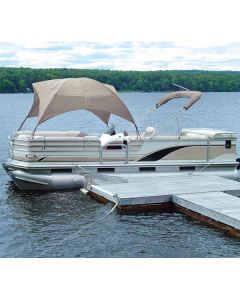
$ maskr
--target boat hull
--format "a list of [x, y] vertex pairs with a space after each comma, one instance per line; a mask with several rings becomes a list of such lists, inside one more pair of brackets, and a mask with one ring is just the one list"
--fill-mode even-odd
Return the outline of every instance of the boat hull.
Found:
[[78, 189], [86, 186], [86, 178], [90, 177], [94, 179], [99, 174], [111, 175], [112, 174], [131, 173], [135, 174], [142, 173], [157, 172], [171, 174], [191, 173], [192, 174], [206, 173], [234, 180], [239, 180], [239, 174], [235, 165], [228, 164], [224, 165], [191, 163], [192, 164], [168, 165], [147, 163], [143, 164], [106, 164], [102, 165], [98, 164], [94, 165], [90, 164], [57, 166], [53, 170], [53, 166], [43, 166], [42, 168], [36, 169], [36, 167], [32, 168], [15, 165], [10, 160], [2, 165], [16, 186], [22, 190], [47, 190], [70, 189]]
[[85, 177], [79, 174], [68, 174], [64, 173], [52, 174], [41, 174], [32, 173], [27, 170], [23, 170], [15, 169], [11, 166], [11, 167], [6, 163], [4, 163], [3, 166], [6, 171], [11, 178], [14, 183], [19, 189], [24, 190], [48, 190], [71, 189], [76, 189], [81, 188], [85, 186]]

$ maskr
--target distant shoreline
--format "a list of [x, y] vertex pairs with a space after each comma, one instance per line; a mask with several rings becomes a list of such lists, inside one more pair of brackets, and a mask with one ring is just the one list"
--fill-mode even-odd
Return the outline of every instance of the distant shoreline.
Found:
[[120, 92], [165, 92], [173, 90], [173, 83], [178, 84], [192, 90], [198, 90], [204, 92], [240, 92], [240, 71], [215, 71], [193, 70], [177, 70], [141, 71], [124, 71], [110, 70], [88, 69], [76, 69], [58, 68], [40, 69], [26, 68], [0, 67], [0, 93], [32, 93], [32, 83], [40, 81], [62, 78], [87, 77], [112, 85]]

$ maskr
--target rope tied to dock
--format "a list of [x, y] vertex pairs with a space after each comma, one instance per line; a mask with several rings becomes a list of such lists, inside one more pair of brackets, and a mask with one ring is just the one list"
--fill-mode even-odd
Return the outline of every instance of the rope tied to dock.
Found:
[[[116, 208], [119, 203], [119, 201], [117, 201], [113, 207], [105, 214], [99, 218], [92, 222], [85, 224], [87, 225], [83, 224], [82, 226], [78, 231], [72, 234], [61, 240], [57, 243], [53, 245], [49, 248], [46, 250], [42, 252], [42, 255], [47, 254], [49, 251], [58, 246], [69, 240], [73, 239], [76, 236], [82, 231], [86, 229], [96, 223], [102, 220], [112, 213]], [[43, 256], [39, 256], [41, 257]], [[116, 197], [117, 199], [117, 196]]]
[[188, 175], [199, 175], [199, 173], [203, 172], [205, 169], [209, 167], [211, 163], [210, 162], [204, 166], [200, 169], [196, 171], [190, 172], [188, 172]]

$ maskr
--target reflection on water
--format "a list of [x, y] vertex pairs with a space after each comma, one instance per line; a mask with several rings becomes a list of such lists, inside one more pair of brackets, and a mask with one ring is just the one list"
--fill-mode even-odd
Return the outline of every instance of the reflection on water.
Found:
[[[7, 175], [0, 168], [0, 257], [240, 257], [240, 239], [230, 237], [219, 231], [187, 218], [179, 213], [174, 213], [122, 214], [116, 211], [100, 221], [93, 223], [111, 209], [111, 204], [103, 205], [88, 197], [82, 197], [78, 191], [32, 192], [19, 191], [10, 181]], [[237, 114], [240, 98], [240, 93], [206, 93], [200, 103], [188, 113], [180, 123], [181, 127], [212, 127], [240, 132], [240, 125]], [[7, 135], [17, 128], [31, 104], [31, 95], [0, 95], [0, 116], [2, 121], [0, 151], [1, 162], [7, 158]], [[137, 120], [141, 117], [143, 107], [149, 108], [160, 97], [161, 93], [123, 93], [122, 97]], [[42, 129], [69, 130], [82, 130], [83, 124], [78, 114], [74, 113], [51, 120], [48, 124], [43, 124]], [[165, 107], [161, 112], [155, 112], [152, 118], [147, 120], [145, 125], [139, 126], [142, 130], [146, 125], [159, 127], [166, 118], [175, 112], [178, 105], [175, 103]], [[106, 129], [97, 119], [87, 114], [88, 133]], [[118, 123], [118, 132], [127, 124], [114, 117], [113, 121]], [[14, 119], [8, 119], [12, 105], [16, 107]], [[176, 132], [176, 125], [169, 128], [170, 132]], [[31, 127], [34, 121], [32, 119], [27, 126]], [[86, 116], [81, 113], [81, 118]], [[86, 228], [89, 223], [93, 224]]]
[[99, 221], [86, 228], [86, 224], [93, 222], [110, 211], [111, 205], [102, 205], [90, 198], [80, 197], [79, 191], [43, 192], [20, 192], [9, 182], [6, 187], [6, 196], [5, 201], [1, 203], [4, 209], [1, 213], [1, 237], [0, 256], [5, 257], [222, 257], [238, 257], [240, 253], [240, 240], [229, 237], [218, 231], [207, 227], [196, 221], [191, 220], [178, 213], [169, 213], [121, 214], [116, 211]]
[[[106, 210], [104, 206], [95, 202], [94, 200], [80, 197], [79, 191], [35, 192], [29, 192], [19, 191], [12, 183], [8, 183], [6, 190], [6, 210], [3, 216], [5, 220], [5, 225], [12, 234], [12, 243], [28, 245], [27, 249], [23, 248], [23, 252], [20, 256], [42, 256], [41, 252], [45, 252], [48, 247], [52, 247], [60, 241], [78, 230], [82, 226], [89, 222], [89, 220], [95, 220]], [[15, 249], [8, 249], [11, 251], [15, 251]]]

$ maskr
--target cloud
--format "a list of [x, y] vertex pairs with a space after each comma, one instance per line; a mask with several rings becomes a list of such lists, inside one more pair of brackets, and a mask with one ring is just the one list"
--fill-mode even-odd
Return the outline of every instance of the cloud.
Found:
[[[119, 1], [105, 0], [90, 0], [86, 1], [78, 0], [59, 1], [55, 0], [43, 0], [36, 4], [31, 0], [9, 0], [1, 1], [0, 36], [0, 41], [16, 42], [33, 41], [37, 42], [62, 41], [70, 43], [72, 41], [83, 41], [103, 43], [134, 42], [154, 42], [160, 41], [161, 48], [169, 48], [172, 41], [177, 46], [198, 47], [202, 46], [209, 47], [227, 43], [240, 42], [239, 27], [239, 12], [240, 4], [239, 0], [218, 1], [200, 0], [196, 1], [190, 0], [171, 0], [167, 1], [151, 0], [123, 0]], [[60, 43], [58, 47], [65, 47]], [[41, 46], [39, 51], [44, 51]]]
[[0, 66], [48, 68], [91, 68], [119, 70], [187, 70], [191, 69], [214, 70], [240, 70], [240, 43], [235, 43], [212, 47], [194, 47], [180, 46], [170, 42], [124, 42], [108, 43], [86, 42], [37, 42], [23, 44], [17, 43], [0, 43]]

